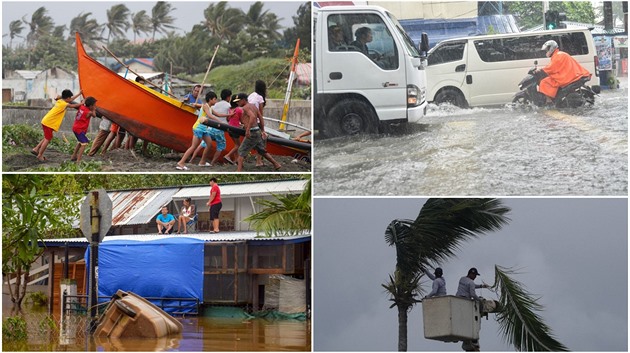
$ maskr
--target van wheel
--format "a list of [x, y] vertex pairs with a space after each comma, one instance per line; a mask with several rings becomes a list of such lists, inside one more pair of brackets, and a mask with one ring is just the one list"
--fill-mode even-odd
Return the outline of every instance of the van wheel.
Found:
[[132, 317], [130, 318], [134, 318], [137, 314], [134, 310], [125, 303], [120, 300], [115, 300], [115, 302], [114, 302], [118, 309], [126, 315]]
[[462, 108], [466, 108], [468, 107], [465, 99], [461, 93], [457, 90], [449, 88], [447, 88], [440, 91], [436, 96], [434, 102], [439, 105], [444, 103], [453, 105]]
[[365, 103], [361, 101], [352, 99], [346, 99], [336, 104], [329, 112], [325, 124], [326, 136], [333, 137], [348, 135], [353, 135], [361, 133], [374, 133], [378, 132], [378, 126], [377, 119], [371, 108]]

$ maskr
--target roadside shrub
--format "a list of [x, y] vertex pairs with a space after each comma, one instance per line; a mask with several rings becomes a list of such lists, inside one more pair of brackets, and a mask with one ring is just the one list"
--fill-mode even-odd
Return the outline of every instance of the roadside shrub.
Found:
[[28, 300], [35, 306], [46, 306], [48, 303], [48, 298], [47, 296], [44, 292], [40, 291], [36, 291], [38, 292], [33, 292], [28, 295]]
[[15, 341], [21, 341], [27, 339], [27, 328], [26, 321], [22, 317], [16, 316], [11, 317], [7, 317], [3, 322], [2, 328], [3, 342], [4, 346], [4, 342]]
[[38, 327], [40, 333], [45, 334], [52, 332], [52, 333], [56, 333], [58, 332], [58, 328], [57, 324], [53, 318], [49, 315], [46, 315], [40, 322], [39, 320]]
[[3, 147], [13, 146], [17, 147], [21, 147], [34, 146], [41, 140], [42, 136], [41, 129], [36, 129], [32, 126], [20, 124], [14, 124], [12, 125], [4, 125], [2, 131], [2, 135]]

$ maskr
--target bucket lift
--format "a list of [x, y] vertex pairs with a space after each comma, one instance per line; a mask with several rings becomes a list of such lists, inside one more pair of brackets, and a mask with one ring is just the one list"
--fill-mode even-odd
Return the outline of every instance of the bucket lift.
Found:
[[486, 316], [490, 312], [495, 312], [499, 310], [498, 302], [491, 300], [486, 300], [482, 302], [455, 296], [449, 295], [445, 296], [426, 298], [422, 300], [424, 334], [425, 338], [447, 342], [453, 342], [471, 340], [478, 340], [482, 316]]

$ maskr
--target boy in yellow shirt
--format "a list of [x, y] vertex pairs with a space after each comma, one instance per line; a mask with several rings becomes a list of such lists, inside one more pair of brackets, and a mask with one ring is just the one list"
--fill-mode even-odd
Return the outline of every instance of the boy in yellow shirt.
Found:
[[80, 108], [81, 103], [72, 104], [71, 102], [81, 95], [82, 91], [80, 89], [79, 93], [73, 96], [72, 92], [66, 89], [62, 93], [61, 97], [58, 96], [54, 105], [48, 113], [43, 118], [41, 122], [44, 134], [44, 138], [39, 143], [31, 152], [32, 154], [36, 155], [39, 161], [44, 162], [46, 159], [43, 154], [53, 137], [53, 131], [58, 131], [65, 115], [65, 112], [68, 107], [73, 108]]

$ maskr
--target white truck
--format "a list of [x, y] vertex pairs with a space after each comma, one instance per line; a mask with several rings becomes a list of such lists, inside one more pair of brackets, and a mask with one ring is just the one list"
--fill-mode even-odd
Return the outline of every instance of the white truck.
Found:
[[330, 6], [318, 9], [314, 17], [315, 21], [314, 36], [315, 51], [314, 70], [315, 75], [314, 118], [315, 129], [326, 136], [331, 137], [361, 133], [376, 133], [384, 126], [405, 123], [420, 123], [427, 112], [425, 58], [421, 53], [428, 51], [428, 37], [424, 33], [418, 49], [393, 15], [384, 8], [376, 6]]

